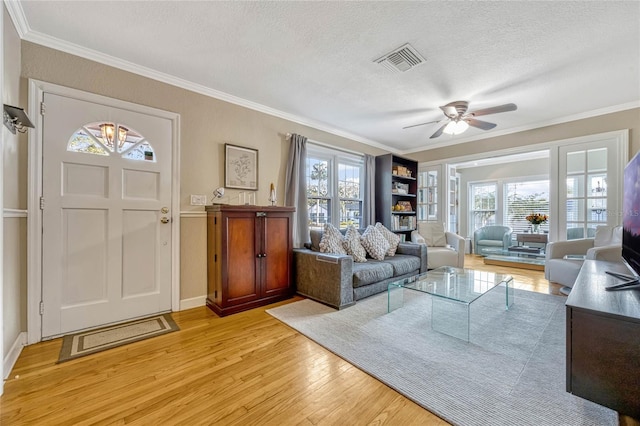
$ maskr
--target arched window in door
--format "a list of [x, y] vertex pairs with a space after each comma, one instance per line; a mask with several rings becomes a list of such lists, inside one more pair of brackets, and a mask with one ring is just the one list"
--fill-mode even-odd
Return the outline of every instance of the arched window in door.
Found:
[[119, 155], [123, 158], [138, 161], [147, 161], [156, 162], [155, 153], [150, 143], [138, 132], [123, 124], [106, 122], [95, 122], [84, 125], [73, 134], [67, 145], [67, 151], [97, 155], [109, 156], [114, 155]]

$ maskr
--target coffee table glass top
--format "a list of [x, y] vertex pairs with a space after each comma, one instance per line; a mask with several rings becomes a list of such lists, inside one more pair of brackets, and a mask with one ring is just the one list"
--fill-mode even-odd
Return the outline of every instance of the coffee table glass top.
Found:
[[500, 248], [488, 248], [483, 250], [483, 255], [488, 256], [492, 256], [496, 255], [503, 256], [515, 257], [530, 258], [545, 259], [545, 254], [544, 250], [537, 252], [531, 252], [512, 250], [507, 250]]
[[406, 288], [430, 294], [439, 297], [469, 304], [495, 287], [503, 283], [509, 283], [513, 280], [510, 275], [499, 274], [491, 272], [457, 268], [451, 267], [440, 267], [421, 274], [391, 283], [392, 286]]

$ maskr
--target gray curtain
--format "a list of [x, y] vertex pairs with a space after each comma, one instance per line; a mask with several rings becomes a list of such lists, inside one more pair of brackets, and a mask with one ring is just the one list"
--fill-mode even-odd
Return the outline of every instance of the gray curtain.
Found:
[[360, 228], [365, 228], [369, 225], [374, 225], [376, 221], [375, 214], [375, 156], [367, 154], [364, 155], [364, 188], [363, 211], [363, 220]]
[[307, 208], [307, 194], [305, 170], [307, 138], [301, 135], [293, 134], [290, 139], [289, 156], [288, 154], [285, 188], [285, 205], [296, 207], [296, 213], [294, 214], [293, 229], [293, 241], [294, 247], [302, 247], [304, 243], [309, 241], [308, 217]]

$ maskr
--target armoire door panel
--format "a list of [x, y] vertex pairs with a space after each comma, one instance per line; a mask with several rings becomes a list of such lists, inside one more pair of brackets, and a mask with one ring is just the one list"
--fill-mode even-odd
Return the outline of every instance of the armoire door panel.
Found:
[[231, 217], [227, 218], [227, 230], [226, 234], [227, 238], [226, 250], [230, 255], [226, 256], [226, 282], [231, 283], [226, 290], [226, 299], [229, 301], [249, 300], [257, 298], [259, 292], [258, 283], [256, 279], [256, 261], [255, 232], [254, 228], [255, 224], [255, 219], [249, 215], [245, 217]]
[[265, 269], [263, 286], [265, 293], [281, 292], [288, 289], [290, 282], [289, 274], [291, 269], [290, 261], [292, 249], [289, 244], [289, 236], [290, 222], [288, 217], [270, 217], [265, 218], [265, 235], [264, 239], [266, 258], [263, 259], [263, 265]]

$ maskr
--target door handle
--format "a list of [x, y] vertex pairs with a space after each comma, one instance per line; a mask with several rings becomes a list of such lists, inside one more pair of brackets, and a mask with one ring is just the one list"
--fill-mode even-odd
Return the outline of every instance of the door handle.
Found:
[[160, 219], [161, 223], [166, 224], [170, 222], [170, 219], [166, 217], [163, 217]]
[[262, 258], [262, 254], [257, 254], [257, 258]]

